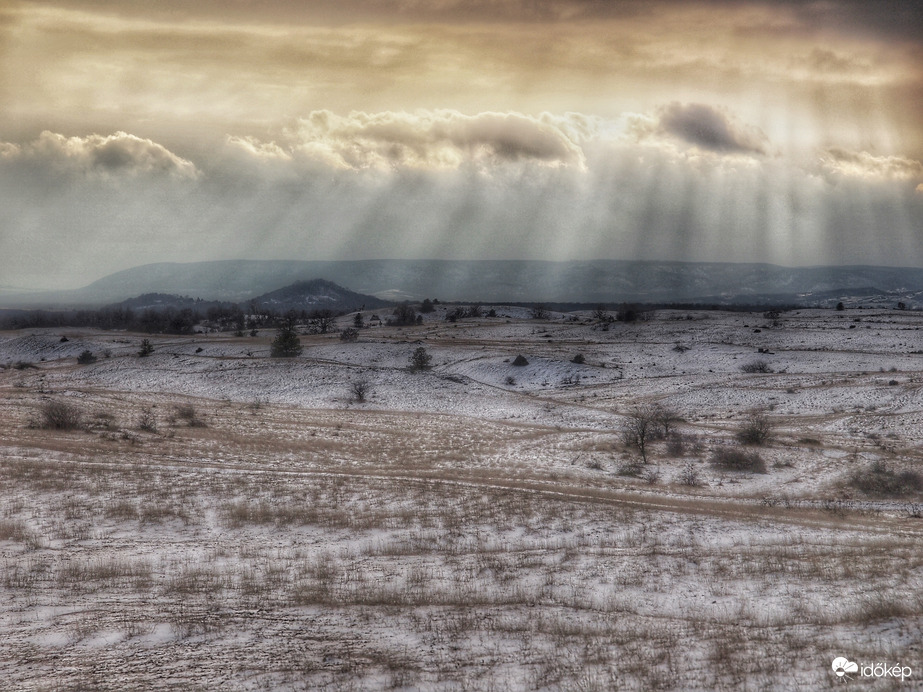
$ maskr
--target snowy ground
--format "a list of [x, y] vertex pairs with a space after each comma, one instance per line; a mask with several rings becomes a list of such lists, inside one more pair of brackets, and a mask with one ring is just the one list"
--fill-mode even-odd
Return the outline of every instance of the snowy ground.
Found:
[[[923, 500], [919, 493], [870, 497], [849, 484], [849, 477], [880, 461], [895, 472], [923, 470], [923, 314], [911, 312], [861, 310], [785, 312], [776, 322], [759, 314], [660, 311], [650, 323], [600, 325], [581, 312], [535, 322], [521, 309], [496, 306], [499, 317], [447, 323], [438, 311], [418, 327], [365, 329], [354, 344], [332, 335], [302, 336], [305, 352], [294, 360], [268, 359], [272, 331], [244, 339], [222, 334], [152, 338], [154, 355], [136, 357], [143, 335], [79, 330], [0, 333], [0, 592], [0, 673], [13, 689], [811, 689], [836, 687], [832, 658], [912, 666], [917, 682], [878, 681], [875, 689], [913, 688], [923, 676]], [[620, 433], [633, 410], [655, 402], [676, 411], [678, 439], [651, 441], [646, 466]], [[768, 473], [732, 472], [711, 465], [713, 450], [725, 447], [761, 455]], [[774, 428], [770, 444], [744, 448], [734, 436], [756, 411], [763, 411]], [[42, 409], [49, 401], [69, 403], [83, 418], [74, 430], [43, 429]], [[409, 372], [409, 355], [421, 345], [434, 357], [430, 371]], [[350, 386], [361, 379], [370, 385], [366, 402], [356, 402]], [[770, 373], [744, 373], [741, 366], [764, 359]], [[85, 349], [99, 357], [92, 365], [75, 363]]]

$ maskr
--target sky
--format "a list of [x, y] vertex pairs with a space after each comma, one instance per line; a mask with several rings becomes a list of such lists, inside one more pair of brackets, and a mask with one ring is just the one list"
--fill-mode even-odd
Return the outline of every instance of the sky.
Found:
[[923, 266], [923, 9], [910, 0], [788, 2], [544, 0], [157, 0], [0, 0], [0, 287], [75, 288], [115, 271], [150, 262], [226, 259], [619, 259]]

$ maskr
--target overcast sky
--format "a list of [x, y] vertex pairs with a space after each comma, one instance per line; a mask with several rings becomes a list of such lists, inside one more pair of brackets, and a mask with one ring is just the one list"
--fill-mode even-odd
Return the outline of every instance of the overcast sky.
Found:
[[150, 262], [245, 258], [326, 259], [414, 258], [657, 259], [772, 262], [789, 265], [860, 263], [923, 266], [923, 18], [916, 2], [619, 2], [599, 0], [196, 0], [47, 0], [0, 2], [0, 286], [75, 287], [120, 269]]

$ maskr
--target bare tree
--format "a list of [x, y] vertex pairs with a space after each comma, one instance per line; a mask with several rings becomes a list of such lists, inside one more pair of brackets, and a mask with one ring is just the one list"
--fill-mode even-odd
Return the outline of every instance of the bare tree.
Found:
[[403, 326], [412, 325], [416, 323], [417, 316], [416, 312], [412, 306], [405, 303], [396, 307], [393, 312], [393, 320], [391, 320], [391, 324], [398, 326]]
[[309, 331], [313, 334], [326, 334], [335, 327], [335, 318], [333, 312], [328, 309], [322, 309], [312, 312], [309, 324]]
[[736, 438], [741, 444], [752, 445], [762, 445], [768, 443], [772, 435], [772, 424], [765, 412], [761, 410], [756, 410], [751, 413], [749, 417], [743, 424], [736, 434]]
[[669, 438], [674, 431], [676, 425], [681, 419], [677, 411], [668, 405], [662, 404], [655, 404], [650, 409], [653, 416], [656, 429], [656, 436], [659, 438]]
[[657, 416], [655, 407], [649, 406], [640, 406], [631, 412], [623, 426], [622, 431], [623, 442], [626, 446], [637, 450], [640, 454], [644, 464], [648, 464], [648, 455], [650, 443], [656, 435], [657, 429]]

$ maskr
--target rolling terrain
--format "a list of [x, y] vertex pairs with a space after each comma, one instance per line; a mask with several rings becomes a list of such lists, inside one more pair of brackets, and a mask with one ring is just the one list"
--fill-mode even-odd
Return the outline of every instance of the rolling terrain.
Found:
[[[5, 642], [0, 671], [17, 688], [452, 689], [824, 689], [838, 686], [830, 661], [841, 655], [860, 662], [904, 664], [923, 674], [922, 491], [912, 480], [923, 468], [923, 314], [892, 310], [799, 310], [778, 315], [660, 310], [648, 322], [610, 323], [587, 313], [556, 313], [537, 321], [527, 309], [495, 305], [496, 316], [447, 321], [444, 306], [413, 327], [366, 327], [352, 344], [333, 334], [300, 336], [305, 352], [293, 359], [269, 358], [272, 329], [247, 338], [220, 334], [164, 336], [85, 330], [36, 330], [0, 333], [0, 497], [1, 622]], [[670, 434], [649, 437], [644, 459], [626, 431], [641, 411], [670, 410]], [[728, 450], [759, 457], [762, 467], [738, 471], [719, 463]], [[768, 422], [769, 438], [744, 445], [739, 434], [757, 418]], [[74, 425], [49, 427], [49, 405], [63, 403]], [[430, 368], [413, 371], [410, 356], [421, 346], [432, 358]], [[155, 346], [151, 356], [137, 357], [144, 337]], [[87, 350], [97, 359], [81, 366], [75, 359]]]

